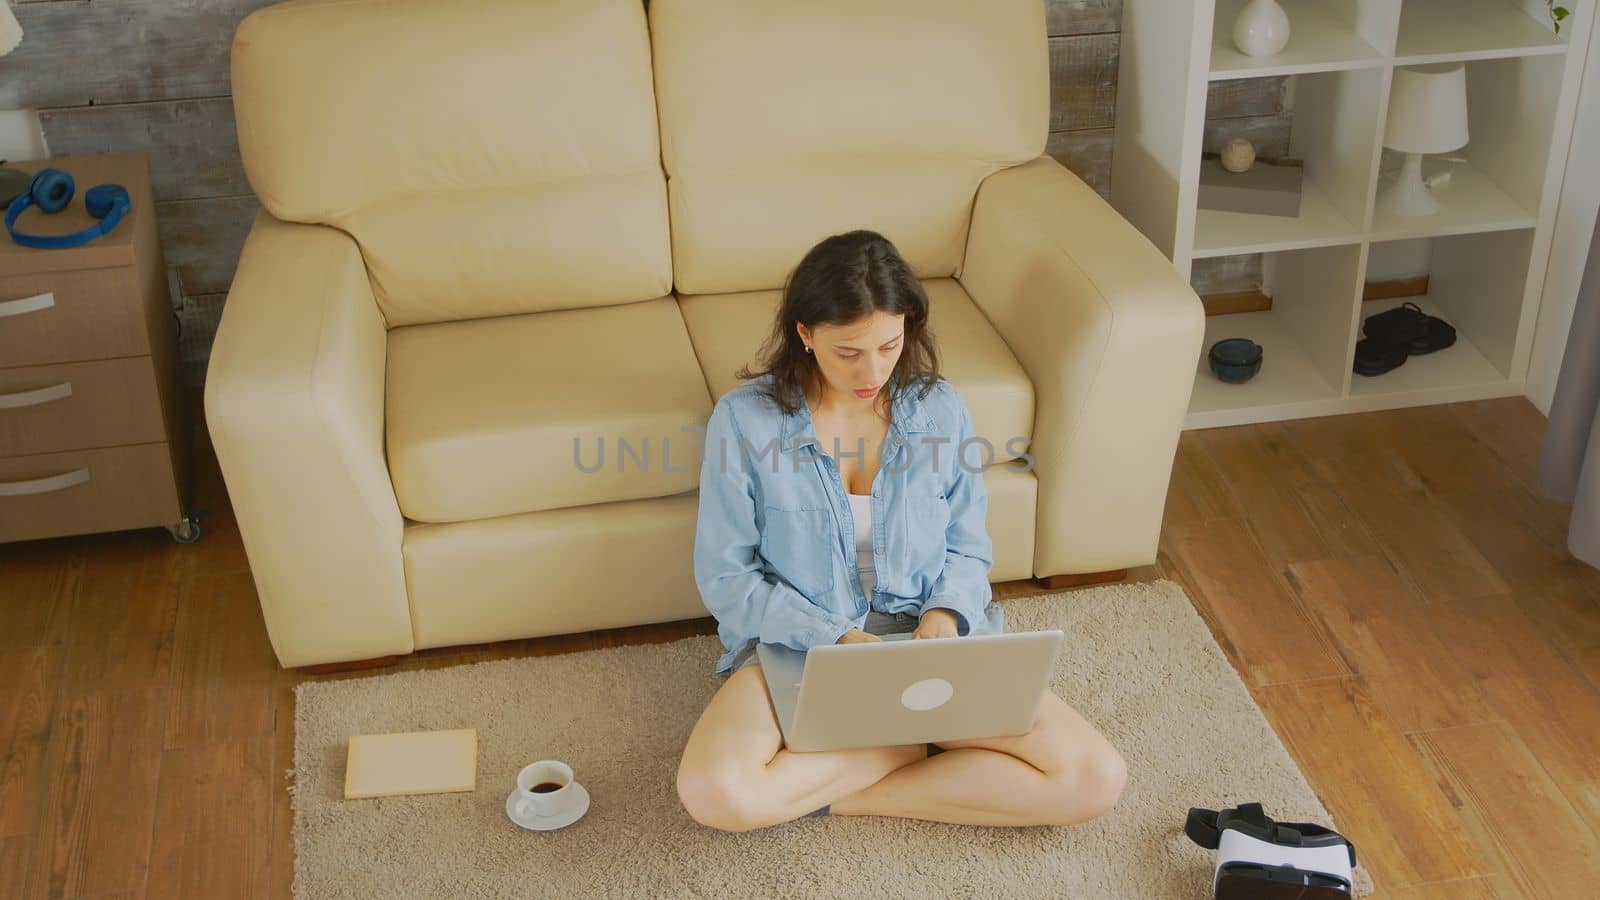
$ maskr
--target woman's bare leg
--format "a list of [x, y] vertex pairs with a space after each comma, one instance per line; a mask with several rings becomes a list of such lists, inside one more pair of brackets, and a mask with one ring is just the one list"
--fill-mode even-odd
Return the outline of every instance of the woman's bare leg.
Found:
[[677, 774], [677, 790], [685, 809], [700, 823], [730, 831], [746, 831], [792, 820], [868, 787], [892, 772], [927, 758], [927, 746], [920, 744], [794, 754], [782, 746], [782, 736], [759, 665], [751, 665], [733, 674], [714, 696], [691, 733]]
[[880, 815], [906, 817], [960, 824], [1007, 826], [1078, 824], [1106, 813], [1119, 799], [1127, 777], [1124, 760], [1094, 727], [1051, 691], [1044, 692], [1034, 730], [1021, 736], [941, 742], [946, 751], [895, 771], [857, 792], [831, 802], [833, 815]]

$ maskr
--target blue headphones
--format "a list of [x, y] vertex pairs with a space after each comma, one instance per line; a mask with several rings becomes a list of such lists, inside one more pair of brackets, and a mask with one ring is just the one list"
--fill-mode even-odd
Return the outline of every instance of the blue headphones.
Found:
[[13, 224], [26, 208], [35, 204], [47, 213], [57, 213], [69, 204], [74, 192], [74, 181], [69, 172], [53, 168], [43, 168], [32, 177], [27, 190], [14, 198], [7, 209], [5, 224], [13, 239], [19, 245], [41, 249], [64, 249], [84, 245], [112, 231], [131, 207], [131, 197], [124, 185], [112, 183], [98, 185], [90, 189], [84, 197], [84, 204], [88, 214], [101, 221], [75, 233], [49, 236], [28, 234], [17, 230]]

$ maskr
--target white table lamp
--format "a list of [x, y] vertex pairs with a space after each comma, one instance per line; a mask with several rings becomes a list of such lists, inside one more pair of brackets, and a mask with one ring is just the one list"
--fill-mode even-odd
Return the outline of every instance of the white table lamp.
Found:
[[1421, 175], [1422, 154], [1451, 152], [1468, 143], [1466, 68], [1463, 62], [1454, 62], [1394, 68], [1383, 142], [1384, 147], [1407, 154], [1398, 181], [1379, 200], [1380, 208], [1393, 216], [1423, 216], [1435, 214], [1440, 206], [1423, 182]]

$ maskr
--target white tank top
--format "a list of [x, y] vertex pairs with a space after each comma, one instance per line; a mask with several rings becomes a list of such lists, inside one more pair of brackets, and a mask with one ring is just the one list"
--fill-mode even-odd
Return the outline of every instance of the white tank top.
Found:
[[872, 524], [871, 495], [848, 494], [854, 520], [855, 542], [857, 557], [857, 566], [863, 589], [869, 599], [875, 584], [875, 571], [872, 538]]

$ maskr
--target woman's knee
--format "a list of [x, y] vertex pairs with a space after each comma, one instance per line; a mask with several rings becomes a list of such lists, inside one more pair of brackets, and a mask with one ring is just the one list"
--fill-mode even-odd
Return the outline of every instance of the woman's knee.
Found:
[[1100, 750], [1085, 757], [1081, 763], [1077, 788], [1082, 809], [1092, 818], [1105, 814], [1115, 807], [1120, 800], [1127, 782], [1128, 772], [1125, 760], [1117, 750], [1108, 744], [1104, 744]]
[[1050, 750], [1041, 757], [1045, 762], [1036, 765], [1051, 774], [1060, 789], [1056, 806], [1061, 812], [1061, 824], [1074, 824], [1103, 815], [1119, 803], [1129, 777], [1126, 762], [1120, 753], [1079, 714], [1053, 694], [1048, 694], [1048, 702], [1041, 710], [1044, 728], [1050, 735]]
[[751, 807], [751, 793], [739, 776], [726, 771], [699, 771], [680, 768], [677, 779], [677, 790], [680, 802], [691, 817], [700, 824], [730, 832], [741, 832], [754, 829], [754, 811]]
[[1051, 779], [1055, 788], [1049, 795], [1048, 807], [1051, 811], [1048, 824], [1068, 826], [1084, 823], [1107, 813], [1120, 801], [1128, 776], [1126, 764], [1122, 756], [1110, 745], [1101, 740], [1099, 749], [1079, 752], [1072, 759], [1053, 772]]
[[[771, 712], [759, 666], [753, 665], [734, 673], [720, 689], [694, 729], [679, 766], [676, 787], [681, 804], [696, 822], [727, 831], [750, 830], [765, 812], [760, 806], [760, 791], [756, 790], [761, 765], [782, 745], [777, 723]], [[764, 714], [769, 721], [763, 724], [759, 719]]]

